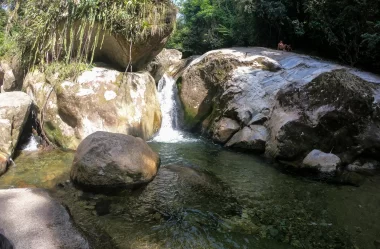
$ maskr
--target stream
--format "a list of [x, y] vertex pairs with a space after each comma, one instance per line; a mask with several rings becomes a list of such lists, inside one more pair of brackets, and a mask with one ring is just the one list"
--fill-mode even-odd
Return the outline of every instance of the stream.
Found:
[[[284, 171], [276, 164], [261, 157], [227, 150], [209, 141], [178, 130], [177, 118], [172, 116], [175, 95], [169, 95], [161, 100], [171, 102], [172, 106], [164, 111], [162, 131], [148, 144], [161, 156], [161, 166], [158, 174], [154, 180], [144, 188], [128, 190], [110, 195], [85, 193], [74, 188], [68, 179], [74, 152], [57, 150], [47, 151], [23, 151], [19, 153], [13, 165], [5, 175], [0, 178], [0, 188], [32, 187], [50, 189], [51, 195], [67, 206], [76, 224], [89, 239], [94, 248], [150, 249], [173, 248], [263, 249], [310, 248], [375, 249], [375, 241], [380, 240], [380, 175], [368, 176], [364, 184], [359, 187], [331, 184]], [[175, 85], [167, 78], [166, 83], [162, 83], [160, 93], [166, 90], [167, 95]]]

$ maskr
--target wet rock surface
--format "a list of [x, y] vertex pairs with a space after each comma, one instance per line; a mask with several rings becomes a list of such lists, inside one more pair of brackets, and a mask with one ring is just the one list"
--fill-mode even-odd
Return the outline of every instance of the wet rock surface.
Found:
[[85, 238], [79, 232], [75, 227], [72, 222], [69, 214], [64, 207], [50, 197], [46, 191], [39, 189], [12, 189], [8, 190], [0, 190], [0, 229], [14, 246], [14, 248], [45, 249], [59, 249], [63, 248], [67, 249], [90, 248], [90, 246]]
[[242, 129], [237, 134], [246, 134], [251, 125], [261, 125], [267, 128], [269, 134], [265, 146], [265, 154], [270, 157], [286, 161], [299, 162], [311, 151], [316, 148], [325, 151], [330, 151], [340, 157], [344, 166], [353, 163], [357, 158], [364, 157], [371, 159], [380, 160], [380, 130], [379, 126], [380, 114], [380, 77], [375, 75], [307, 56], [263, 48], [232, 48], [211, 51], [192, 62], [186, 69], [178, 84], [181, 100], [184, 107], [184, 123], [186, 129], [197, 132], [202, 132], [216, 141], [228, 144], [237, 143], [236, 139], [223, 142], [218, 138], [218, 122], [225, 118], [237, 122]]
[[157, 173], [160, 163], [160, 159], [157, 153], [153, 152], [149, 146], [141, 138], [137, 138], [128, 135], [104, 132], [95, 132], [82, 141], [77, 150], [74, 159], [70, 175], [73, 182], [89, 191], [100, 191], [116, 190], [122, 188], [129, 188], [145, 184], [153, 180]]

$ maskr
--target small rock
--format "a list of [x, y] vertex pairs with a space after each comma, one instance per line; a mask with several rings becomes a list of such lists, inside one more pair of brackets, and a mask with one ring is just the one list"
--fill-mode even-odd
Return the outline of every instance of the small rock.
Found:
[[306, 157], [303, 161], [303, 164], [305, 167], [314, 168], [318, 169], [319, 171], [328, 173], [335, 172], [337, 168], [341, 163], [341, 161], [339, 157], [333, 154], [329, 153], [325, 153], [321, 151], [317, 150], [312, 150]]
[[225, 143], [240, 129], [240, 125], [234, 120], [227, 118], [223, 118], [214, 124], [213, 131], [213, 137], [212, 137], [215, 142]]
[[266, 127], [258, 125], [252, 125], [248, 127], [245, 127], [231, 138], [225, 146], [228, 147], [244, 149], [252, 150], [260, 153], [265, 151], [265, 146], [269, 136], [269, 133]]

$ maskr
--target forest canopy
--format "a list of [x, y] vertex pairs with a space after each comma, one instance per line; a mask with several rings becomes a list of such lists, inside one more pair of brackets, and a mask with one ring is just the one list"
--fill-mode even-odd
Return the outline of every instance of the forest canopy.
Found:
[[212, 49], [234, 46], [262, 46], [275, 48], [280, 40], [290, 45], [298, 51], [339, 60], [348, 65], [364, 67], [375, 72], [380, 72], [380, 0], [327, 0], [323, 1], [315, 0], [183, 0], [178, 2], [180, 13], [177, 23], [177, 28], [167, 47], [179, 49], [188, 55], [201, 54]]

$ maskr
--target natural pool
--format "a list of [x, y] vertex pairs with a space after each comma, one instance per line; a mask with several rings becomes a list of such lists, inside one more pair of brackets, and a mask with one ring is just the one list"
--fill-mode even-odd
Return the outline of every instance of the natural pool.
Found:
[[67, 182], [74, 153], [70, 152], [55, 151], [22, 153], [15, 161], [16, 165], [0, 178], [0, 188], [23, 187], [38, 187], [51, 189], [52, 195], [61, 200], [69, 209], [75, 221], [84, 233], [88, 235], [96, 248], [129, 248], [133, 249], [146, 248], [245, 248], [249, 249], [304, 248], [348, 248], [375, 249], [375, 241], [380, 240], [380, 175], [368, 177], [365, 183], [359, 187], [328, 184], [304, 177], [295, 176], [280, 170], [274, 165], [259, 157], [225, 150], [218, 146], [203, 140], [171, 144], [150, 142], [151, 147], [160, 154], [162, 161], [159, 173], [153, 182], [143, 189], [128, 191], [111, 196], [89, 194], [77, 190]]

